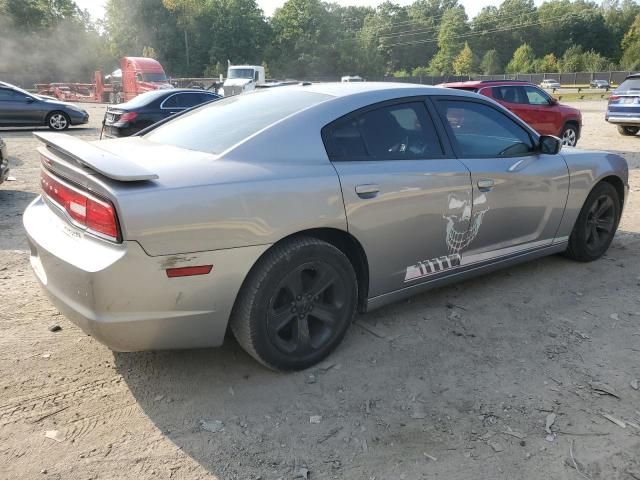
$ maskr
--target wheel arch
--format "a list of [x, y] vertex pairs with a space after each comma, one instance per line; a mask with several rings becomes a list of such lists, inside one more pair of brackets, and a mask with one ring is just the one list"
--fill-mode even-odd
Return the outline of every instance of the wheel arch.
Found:
[[352, 235], [348, 232], [340, 229], [327, 227], [303, 230], [293, 233], [282, 238], [272, 245], [255, 260], [240, 288], [239, 292], [244, 288], [247, 280], [261, 260], [265, 256], [274, 248], [279, 245], [294, 238], [303, 237], [309, 237], [324, 241], [338, 249], [348, 258], [354, 269], [358, 284], [358, 309], [361, 313], [366, 311], [369, 287], [369, 266], [366, 254], [360, 242]]
[[605, 176], [595, 183], [591, 190], [591, 191], [599, 184], [604, 182], [611, 184], [615, 188], [617, 192], [619, 197], [620, 209], [621, 215], [625, 200], [625, 189], [623, 180], [619, 177], [613, 174], [608, 174], [610, 175]]

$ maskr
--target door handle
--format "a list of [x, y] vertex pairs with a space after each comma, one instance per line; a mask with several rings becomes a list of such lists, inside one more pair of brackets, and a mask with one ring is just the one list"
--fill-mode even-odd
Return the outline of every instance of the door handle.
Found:
[[379, 185], [375, 184], [365, 184], [361, 185], [356, 185], [355, 190], [356, 194], [362, 198], [373, 198], [378, 194], [380, 189]]
[[493, 179], [479, 179], [477, 182], [478, 189], [483, 190], [488, 190], [492, 189], [495, 184], [495, 183]]

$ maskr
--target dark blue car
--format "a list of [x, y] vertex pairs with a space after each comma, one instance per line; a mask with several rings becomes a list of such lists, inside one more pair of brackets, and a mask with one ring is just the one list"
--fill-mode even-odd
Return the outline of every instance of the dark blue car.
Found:
[[635, 74], [627, 77], [621, 85], [615, 89], [609, 99], [605, 120], [616, 125], [620, 134], [627, 136], [635, 136], [640, 130], [640, 74]]
[[109, 138], [113, 138], [130, 136], [164, 119], [193, 107], [219, 99], [220, 95], [209, 91], [194, 89], [167, 89], [147, 92], [137, 96], [128, 102], [108, 107], [103, 123], [103, 135]]

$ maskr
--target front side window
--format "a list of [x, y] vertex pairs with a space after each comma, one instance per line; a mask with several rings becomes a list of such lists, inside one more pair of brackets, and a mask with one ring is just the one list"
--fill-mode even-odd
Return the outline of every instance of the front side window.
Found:
[[323, 130], [323, 137], [328, 155], [333, 160], [384, 159], [420, 159], [431, 158], [443, 155], [443, 150], [430, 117], [423, 103], [418, 101], [381, 107], [358, 114], [339, 121]]
[[455, 143], [460, 156], [464, 158], [483, 158], [520, 156], [529, 154], [534, 151], [534, 145], [528, 132], [513, 120], [493, 107], [481, 103], [453, 100], [441, 100], [437, 102], [440, 113], [447, 125]]
[[528, 99], [528, 103], [532, 105], [549, 105], [549, 97], [542, 91], [537, 88], [527, 86], [529, 87], [524, 87]]
[[19, 97], [13, 90], [7, 89], [0, 89], [0, 101], [17, 101]]

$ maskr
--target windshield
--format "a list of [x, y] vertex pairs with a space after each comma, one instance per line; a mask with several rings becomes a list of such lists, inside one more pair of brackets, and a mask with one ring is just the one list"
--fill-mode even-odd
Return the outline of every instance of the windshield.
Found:
[[254, 74], [254, 70], [249, 68], [240, 68], [236, 69], [229, 69], [228, 74], [228, 79], [253, 79]]
[[333, 97], [315, 92], [293, 91], [287, 88], [278, 88], [224, 98], [192, 111], [156, 128], [144, 136], [147, 140], [188, 149], [217, 154], [224, 151], [250, 136], [278, 121], [292, 114]]
[[640, 91], [640, 77], [638, 78], [631, 78], [626, 80], [616, 89], [616, 93], [627, 93], [633, 91]]
[[149, 82], [166, 82], [167, 80], [166, 74], [162, 72], [160, 73], [150, 73], [146, 72], [148, 73], [143, 73], [143, 77], [144, 81]]

